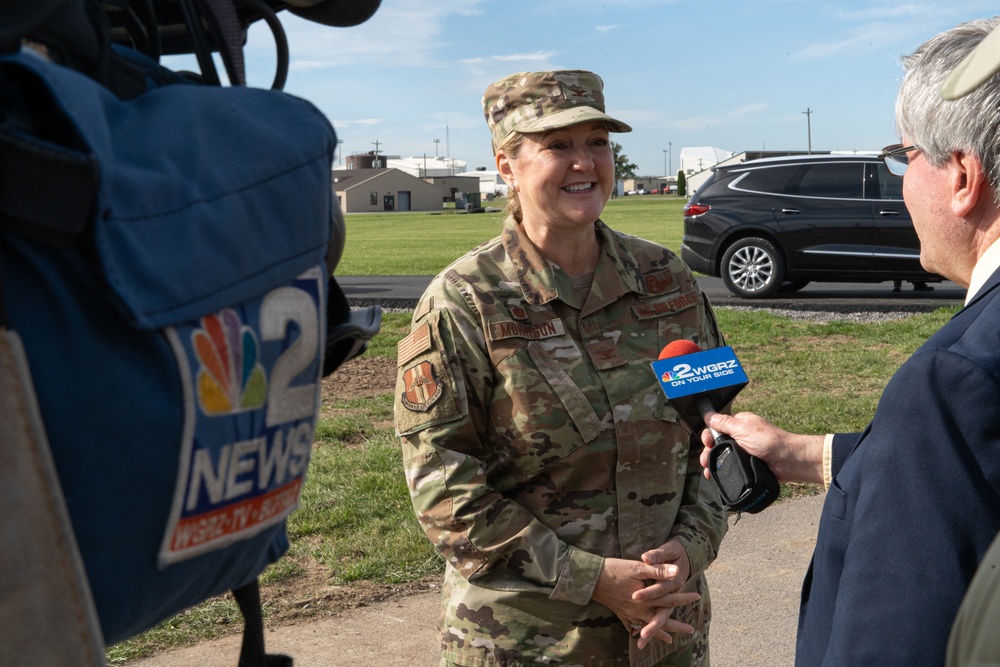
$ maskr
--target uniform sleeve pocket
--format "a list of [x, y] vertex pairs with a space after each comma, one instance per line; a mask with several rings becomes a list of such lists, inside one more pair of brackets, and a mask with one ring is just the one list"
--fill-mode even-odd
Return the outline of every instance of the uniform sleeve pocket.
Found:
[[437, 317], [432, 315], [400, 343], [399, 350], [394, 412], [397, 435], [406, 436], [426, 428], [456, 420], [468, 414], [465, 383], [462, 376], [455, 373], [448, 361], [448, 350], [440, 332], [440, 325]]

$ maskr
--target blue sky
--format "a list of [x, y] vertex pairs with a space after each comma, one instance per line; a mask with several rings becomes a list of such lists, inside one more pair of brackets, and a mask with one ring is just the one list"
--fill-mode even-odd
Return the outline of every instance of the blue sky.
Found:
[[[813, 150], [871, 150], [897, 141], [892, 110], [902, 70], [898, 59], [931, 36], [962, 21], [996, 14], [997, 3], [982, 1], [873, 0], [869, 2], [790, 0], [648, 0], [639, 3], [614, 0], [383, 0], [378, 12], [364, 25], [335, 29], [303, 21], [285, 11], [278, 14], [290, 39], [291, 67], [285, 91], [313, 102], [334, 123], [345, 155], [374, 150], [378, 140], [380, 153], [400, 156], [447, 155], [467, 162], [470, 171], [478, 167], [495, 168], [480, 98], [487, 84], [505, 75], [525, 70], [590, 69], [603, 77], [609, 113], [633, 125], [633, 133], [613, 135], [643, 175], [663, 175], [666, 158], [676, 172], [681, 147], [712, 146], [728, 150], [805, 150], [810, 138]], [[246, 50], [249, 84], [267, 87], [273, 75], [273, 44], [262, 22], [252, 27]]]

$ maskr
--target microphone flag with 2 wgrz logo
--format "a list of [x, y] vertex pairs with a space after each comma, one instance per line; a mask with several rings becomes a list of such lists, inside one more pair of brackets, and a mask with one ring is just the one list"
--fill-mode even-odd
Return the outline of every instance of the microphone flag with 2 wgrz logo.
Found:
[[[697, 433], [706, 427], [704, 416], [710, 411], [718, 410], [731, 403], [749, 381], [732, 348], [727, 346], [702, 351], [697, 344], [687, 340], [677, 340], [666, 346], [651, 366], [666, 397], [682, 419]], [[709, 458], [709, 474], [719, 490], [725, 508], [729, 511], [756, 513], [766, 508], [780, 493], [780, 487], [774, 475], [763, 461], [747, 453], [730, 436], [711, 430], [715, 443]]]
[[697, 433], [705, 427], [704, 420], [696, 404], [698, 398], [703, 396], [709, 398], [716, 409], [720, 409], [734, 400], [736, 396], [750, 381], [730, 345], [661, 359], [652, 362], [652, 367], [664, 393], [681, 418]]

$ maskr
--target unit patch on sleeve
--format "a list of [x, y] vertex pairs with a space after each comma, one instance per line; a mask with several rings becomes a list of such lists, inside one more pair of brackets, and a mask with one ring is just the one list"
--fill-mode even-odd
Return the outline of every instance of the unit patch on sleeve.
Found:
[[174, 496], [158, 559], [161, 568], [253, 536], [283, 520], [298, 504], [310, 455], [320, 397], [326, 315], [325, 281], [318, 267], [261, 297], [164, 330], [176, 357], [184, 393], [185, 417]]
[[426, 412], [442, 395], [443, 389], [438, 379], [435, 375], [433, 365], [428, 361], [423, 361], [403, 371], [404, 390], [401, 396], [401, 402], [408, 410]]

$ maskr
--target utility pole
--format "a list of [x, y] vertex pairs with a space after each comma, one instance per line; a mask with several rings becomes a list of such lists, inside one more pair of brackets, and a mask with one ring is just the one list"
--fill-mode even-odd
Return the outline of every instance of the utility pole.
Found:
[[375, 147], [375, 155], [373, 163], [373, 168], [379, 168], [379, 147], [380, 143], [378, 139], [377, 141], [371, 142]]
[[451, 162], [449, 170], [449, 176], [454, 176], [454, 161], [450, 159], [450, 127], [446, 118], [446, 156]]
[[807, 116], [807, 122], [808, 144], [808, 153], [811, 154], [811, 113], [813, 113], [811, 109], [807, 107], [807, 111], [801, 112]]
[[339, 139], [337, 140], [338, 146], [338, 151], [340, 163], [341, 167], [343, 164], [343, 149], [340, 147], [343, 145], [344, 141], [343, 139]]
[[439, 157], [438, 156], [438, 146], [440, 142], [440, 139], [433, 139], [433, 141], [435, 145], [435, 158]]

